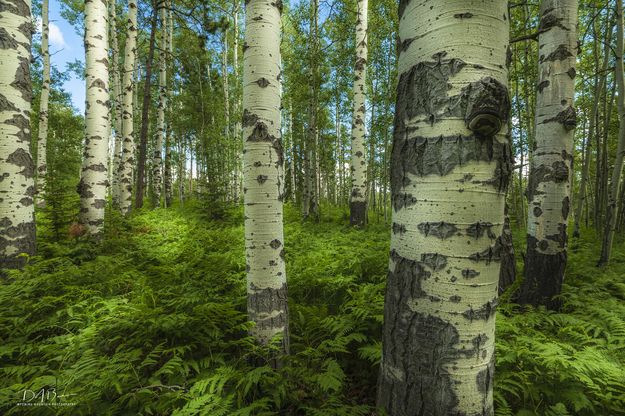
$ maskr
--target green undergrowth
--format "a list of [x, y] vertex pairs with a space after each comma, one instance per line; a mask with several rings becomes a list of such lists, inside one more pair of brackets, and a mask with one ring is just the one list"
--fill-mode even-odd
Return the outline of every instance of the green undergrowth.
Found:
[[[0, 287], [0, 414], [71, 415], [311, 415], [354, 416], [374, 414], [375, 389], [380, 357], [384, 286], [388, 257], [390, 231], [388, 225], [373, 223], [365, 231], [349, 228], [347, 211], [325, 206], [320, 224], [302, 223], [297, 209], [287, 206], [285, 213], [285, 242], [291, 326], [291, 354], [276, 371], [268, 365], [253, 366], [249, 363], [269, 362], [272, 352], [257, 346], [247, 334], [243, 218], [242, 209], [201, 209], [197, 202], [178, 208], [140, 211], [127, 220], [112, 215], [101, 243], [73, 239], [55, 243], [44, 237], [39, 244], [40, 253], [23, 272], [14, 272]], [[508, 301], [505, 293], [497, 319], [497, 369], [494, 389], [498, 415], [623, 415], [625, 406], [625, 248], [616, 246], [613, 264], [604, 270], [595, 269], [596, 243], [591, 236], [572, 245], [562, 314], [538, 310], [522, 311]], [[29, 407], [17, 406], [27, 389], [36, 393], [45, 388], [45, 406]]]

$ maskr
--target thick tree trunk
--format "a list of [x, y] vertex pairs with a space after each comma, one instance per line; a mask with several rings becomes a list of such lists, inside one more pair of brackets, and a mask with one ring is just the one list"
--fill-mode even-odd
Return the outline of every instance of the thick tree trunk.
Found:
[[551, 309], [558, 309], [561, 302], [553, 297], [560, 294], [567, 260], [567, 226], [570, 209], [570, 189], [573, 154], [573, 142], [576, 117], [574, 106], [575, 75], [577, 40], [577, 0], [542, 0], [540, 8], [539, 65], [538, 92], [536, 106], [536, 131], [533, 157], [531, 161], [527, 192], [529, 204], [528, 210], [527, 249], [525, 260], [524, 278], [518, 299], [520, 303], [543, 305]]
[[35, 255], [36, 231], [34, 212], [34, 199], [35, 191], [34, 174], [35, 166], [30, 150], [31, 137], [30, 122], [32, 91], [30, 75], [31, 43], [31, 0], [25, 0], [18, 3], [5, 2], [0, 10], [0, 60], [1, 64], [0, 77], [0, 196], [0, 270], [18, 268], [22, 267], [28, 259], [22, 254]]
[[623, 58], [624, 46], [623, 7], [622, 0], [617, 0], [617, 10], [616, 14], [617, 24], [617, 42], [615, 55], [616, 65], [616, 69], [615, 73], [618, 92], [617, 102], [619, 121], [619, 138], [610, 186], [606, 211], [605, 229], [602, 241], [602, 249], [598, 265], [603, 266], [608, 264], [610, 260], [618, 212], [620, 208], [619, 204], [618, 195], [622, 173], [623, 163], [625, 155], [625, 87]]
[[135, 133], [134, 118], [134, 104], [135, 100], [134, 93], [136, 86], [134, 79], [135, 65], [137, 50], [136, 51], [137, 33], [137, 5], [136, 0], [128, 0], [127, 34], [125, 48], [123, 87], [123, 108], [122, 117], [123, 145], [121, 157], [119, 180], [120, 192], [119, 202], [121, 213], [127, 215], [131, 209], [132, 201], [134, 158], [135, 151], [134, 146], [134, 137]]
[[164, 138], [166, 131], [165, 118], [167, 103], [167, 57], [169, 34], [169, 30], [167, 14], [170, 2], [167, 2], [165, 7], [160, 8], [160, 15], [161, 29], [159, 43], [159, 102], [157, 112], [157, 122], [155, 142], [152, 165], [153, 172], [152, 173], [152, 205], [159, 208], [161, 204], [162, 182], [162, 151]]
[[367, 30], [368, 0], [358, 0], [357, 5], [356, 36], [355, 44], [356, 48], [355, 70], [353, 88], [353, 107], [351, 149], [351, 179], [350, 214], [350, 225], [365, 226], [367, 214], [367, 164], [365, 154], [365, 96], [367, 57]]
[[153, 2], [153, 10], [151, 20], [151, 27], [145, 78], [144, 83], [141, 130], [140, 131], [140, 141], [137, 170], [137, 185], [135, 199], [135, 206], [137, 209], [142, 208], [145, 188], [145, 177], [147, 153], [147, 140], [148, 136], [149, 120], [151, 97], [151, 88], [152, 70], [154, 57], [155, 41], [157, 26], [157, 2]]
[[108, 139], [110, 132], [110, 117], [108, 85], [109, 81], [108, 64], [108, 10], [105, 2], [92, 0], [85, 3], [85, 26], [86, 98], [85, 127], [86, 135], [81, 174], [81, 178], [77, 188], [81, 200], [80, 221], [91, 235], [99, 235], [103, 230], [108, 182], [107, 174], [108, 156]]
[[116, 0], [109, 0], [109, 41], [111, 49], [111, 68], [108, 69], [112, 76], [114, 99], [112, 100], [114, 107], [114, 118], [113, 122], [114, 130], [114, 141], [111, 191], [113, 206], [118, 208], [120, 200], [120, 174], [121, 156], [123, 142], [122, 121], [122, 107], [123, 97], [120, 72], [119, 67], [119, 50], [117, 37], [116, 20]]
[[493, 415], [493, 394], [495, 313], [500, 266], [501, 235], [504, 223], [505, 194], [511, 172], [510, 152], [507, 131], [510, 102], [508, 97], [506, 61], [509, 31], [506, 0], [471, 2], [461, 0], [411, 1], [400, 1], [398, 81], [391, 177], [393, 217], [390, 262], [385, 301], [383, 347], [377, 404], [391, 416]]
[[45, 207], [45, 193], [47, 166], [46, 160], [48, 127], [48, 106], [50, 87], [50, 65], [49, 42], [49, 4], [48, 0], [42, 0], [42, 29], [41, 50], [43, 61], [42, 87], [40, 99], [38, 140], [37, 143], [37, 165], [36, 188], [36, 199], [38, 207]]
[[281, 335], [281, 353], [288, 353], [288, 316], [286, 275], [284, 257], [282, 183], [283, 150], [281, 145], [280, 116], [281, 96], [280, 77], [280, 20], [281, 10], [278, 4], [270, 0], [250, 0], [246, 5], [246, 22], [243, 81], [243, 125], [244, 149], [243, 163], [248, 306], [249, 319], [256, 324], [250, 331], [261, 344], [268, 345], [275, 335]]

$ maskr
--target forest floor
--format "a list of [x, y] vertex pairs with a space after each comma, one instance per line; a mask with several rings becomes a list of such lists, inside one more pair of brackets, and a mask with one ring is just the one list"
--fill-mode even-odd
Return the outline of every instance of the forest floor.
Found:
[[[202, 209], [190, 202], [185, 208], [140, 211], [127, 221], [115, 216], [108, 224], [104, 240], [100, 244], [76, 239], [53, 243], [46, 228], [40, 229], [39, 254], [23, 272], [13, 272], [0, 288], [0, 414], [135, 415], [310, 415], [353, 416], [374, 414], [375, 390], [380, 355], [384, 291], [389, 249], [390, 226], [375, 221], [364, 231], [348, 227], [348, 212], [326, 207], [320, 224], [302, 223], [298, 210], [287, 206], [285, 214], [285, 241], [291, 327], [291, 353], [279, 370], [249, 364], [264, 361], [272, 353], [255, 345], [247, 334], [243, 210]], [[494, 397], [497, 415], [625, 415], [625, 244], [616, 244], [611, 265], [603, 269], [595, 268], [599, 244], [590, 230], [579, 240], [571, 242], [562, 313], [522, 309], [508, 300], [513, 287], [502, 296], [497, 317], [497, 356]], [[522, 253], [522, 231], [515, 231], [516, 253]], [[518, 269], [522, 267], [521, 255], [517, 255]]]

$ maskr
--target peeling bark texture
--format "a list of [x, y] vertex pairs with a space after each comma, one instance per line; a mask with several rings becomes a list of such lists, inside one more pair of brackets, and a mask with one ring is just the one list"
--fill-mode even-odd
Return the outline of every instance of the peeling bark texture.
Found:
[[167, 104], [167, 79], [166, 52], [168, 49], [169, 30], [167, 15], [167, 11], [168, 7], [162, 7], [160, 10], [160, 19], [161, 27], [159, 43], [159, 82], [158, 86], [159, 94], [159, 100], [157, 110], [157, 120], [154, 150], [152, 161], [152, 205], [159, 208], [161, 203], [162, 183], [162, 152], [164, 137], [166, 132], [165, 125], [165, 116]]
[[625, 84], [623, 59], [624, 47], [623, 32], [624, 28], [623, 19], [623, 9], [622, 0], [617, 0], [617, 26], [616, 65], [615, 75], [618, 92], [617, 104], [619, 119], [619, 138], [610, 186], [606, 210], [605, 227], [603, 235], [601, 255], [598, 264], [601, 266], [607, 265], [610, 260], [613, 241], [619, 211], [622, 207], [618, 197], [622, 175], [622, 171], [625, 154]]
[[542, 0], [540, 10], [541, 21], [559, 21], [558, 25], [542, 23], [547, 29], [539, 34], [539, 82], [549, 81], [549, 85], [537, 93], [535, 126], [536, 130], [533, 157], [531, 161], [527, 190], [528, 202], [527, 249], [525, 260], [524, 279], [518, 297], [520, 303], [546, 306], [552, 309], [558, 309], [560, 303], [552, 298], [560, 293], [567, 259], [567, 227], [569, 211], [575, 118], [574, 101], [574, 81], [569, 74], [576, 64], [575, 56], [577, 41], [577, 0]]
[[[248, 46], [244, 52], [243, 89], [243, 130], [244, 144], [243, 167], [248, 306], [249, 319], [256, 324], [250, 332], [262, 345], [268, 345], [276, 335], [280, 337], [280, 354], [288, 353], [288, 314], [286, 277], [283, 242], [283, 210], [282, 197], [283, 189], [282, 166], [283, 162], [280, 131], [280, 107], [281, 103], [280, 74], [280, 8], [271, 0], [250, 0], [246, 5], [245, 42]], [[271, 81], [263, 88], [258, 82], [261, 77]], [[272, 365], [279, 366], [279, 357], [273, 357]]]
[[77, 189], [81, 199], [80, 222], [86, 227], [87, 233], [98, 236], [103, 230], [105, 208], [102, 202], [106, 200], [108, 181], [106, 168], [108, 156], [108, 138], [110, 130], [109, 94], [108, 87], [109, 78], [108, 67], [108, 13], [106, 3], [98, 0], [87, 0], [85, 4], [85, 24], [86, 82], [85, 143], [80, 182]]
[[357, 5], [356, 38], [355, 42], [356, 52], [353, 91], [354, 96], [353, 101], [352, 133], [351, 142], [351, 188], [350, 211], [350, 224], [354, 226], [365, 226], [367, 218], [367, 160], [365, 156], [365, 102], [366, 96], [365, 92], [367, 59], [367, 45], [368, 41], [367, 30], [368, 0], [358, 0]]
[[378, 406], [390, 416], [460, 416], [493, 416], [493, 389], [495, 316], [502, 249], [501, 236], [504, 224], [505, 195], [511, 171], [510, 143], [506, 134], [510, 107], [508, 94], [506, 61], [508, 46], [507, 2], [500, 0], [477, 1], [453, 0], [420, 1], [401, 0], [399, 39], [412, 39], [400, 51], [398, 66], [399, 75], [391, 166], [393, 220], [390, 261], [385, 302], [383, 349], [377, 398]]
[[49, 43], [49, 33], [48, 0], [42, 0], [42, 29], [41, 50], [43, 61], [42, 88], [41, 90], [39, 114], [39, 124], [37, 146], [37, 164], [36, 187], [36, 199], [38, 207], [45, 207], [45, 185], [47, 169], [46, 156], [47, 150], [48, 120], [48, 107], [50, 87], [50, 66]]
[[133, 76], [135, 68], [136, 54], [137, 30], [137, 5], [136, 0], [128, 0], [127, 28], [127, 34], [124, 54], [123, 87], [122, 124], [123, 142], [121, 154], [121, 162], [119, 166], [119, 206], [122, 214], [126, 215], [130, 212], [132, 204], [133, 178], [133, 174], [135, 151], [134, 136], [135, 132], [134, 121], [134, 110], [133, 101], [135, 100], [134, 93], [135, 87]]
[[11, 2], [3, 0], [0, 7], [0, 170], [0, 277], [5, 269], [21, 268], [26, 262], [28, 256], [35, 255], [36, 232], [33, 197], [35, 193], [34, 172], [35, 166], [30, 151], [31, 133], [30, 129], [31, 91], [30, 75], [28, 62], [30, 61], [31, 32], [20, 30], [23, 26], [31, 24], [31, 0], [15, 0]]

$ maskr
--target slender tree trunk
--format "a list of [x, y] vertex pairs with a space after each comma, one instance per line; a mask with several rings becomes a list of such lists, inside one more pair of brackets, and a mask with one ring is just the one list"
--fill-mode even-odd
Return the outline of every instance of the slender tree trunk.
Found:
[[119, 66], [119, 50], [117, 37], [116, 20], [116, 0], [109, 0], [109, 41], [111, 49], [111, 68], [108, 69], [112, 76], [114, 96], [113, 103], [114, 107], [114, 141], [111, 194], [114, 207], [118, 208], [120, 203], [120, 168], [122, 155], [121, 155], [123, 143], [123, 132], [122, 123], [123, 117], [122, 112], [123, 96]]
[[520, 303], [543, 305], [550, 309], [559, 309], [561, 302], [553, 297], [560, 294], [567, 260], [567, 226], [570, 208], [570, 189], [573, 154], [573, 141], [576, 122], [576, 111], [573, 106], [574, 102], [577, 31], [577, 0], [542, 0], [540, 9], [539, 64], [538, 92], [536, 106], [536, 131], [534, 151], [530, 166], [527, 194], [529, 199], [527, 238], [524, 278], [518, 299]]
[[[171, 150], [172, 144], [171, 136], [172, 134], [171, 124], [167, 122], [166, 126], [165, 147], [164, 178], [165, 207], [170, 207], [173, 201], [172, 184]], [[172, 61], [173, 39], [173, 18], [171, 7], [167, 12], [168, 28], [167, 51], [168, 64], [173, 68]], [[171, 120], [171, 108], [168, 107], [167, 110], [169, 114], [168, 119]], [[169, 4], [170, 8], [172, 4], [170, 0]]]
[[365, 154], [365, 103], [366, 95], [365, 91], [367, 66], [367, 32], [368, 0], [358, 0], [357, 5], [356, 36], [355, 42], [356, 50], [353, 90], [353, 105], [351, 148], [351, 183], [350, 206], [350, 225], [365, 226], [367, 219], [367, 164]]
[[159, 100], [157, 116], [157, 124], [152, 166], [153, 170], [152, 177], [153, 184], [152, 205], [159, 208], [161, 204], [162, 178], [162, 152], [164, 137], [166, 133], [165, 116], [167, 109], [167, 56], [169, 33], [168, 19], [167, 16], [170, 2], [167, 2], [165, 7], [160, 8], [160, 15], [161, 29], [159, 43]]
[[240, 173], [241, 169], [240, 152], [242, 140], [241, 133], [241, 116], [240, 112], [241, 104], [241, 99], [239, 77], [239, 60], [238, 56], [239, 42], [239, 25], [238, 21], [240, 8], [240, 0], [234, 0], [233, 11], [233, 73], [236, 87], [234, 90], [234, 120], [235, 118], [234, 130], [234, 202], [238, 203], [240, 198], [241, 180]]
[[31, 44], [31, 0], [25, 0], [19, 3], [20, 7], [13, 7], [11, 3], [4, 3], [0, 9], [0, 61], [2, 65], [0, 72], [0, 196], [0, 272], [4, 269], [20, 268], [27, 262], [27, 257], [36, 254], [36, 228], [34, 214], [34, 200], [35, 190], [34, 175], [35, 165], [30, 150], [31, 137], [30, 124], [32, 89], [30, 74]]
[[86, 1], [85, 6], [85, 23], [86, 83], [86, 110], [85, 115], [86, 135], [81, 174], [81, 178], [77, 189], [81, 199], [80, 221], [91, 235], [99, 235], [103, 230], [105, 208], [108, 182], [107, 178], [108, 138], [110, 131], [110, 117], [108, 85], [109, 81], [108, 64], [108, 12], [106, 2], [98, 1]]
[[148, 54], [146, 65], [142, 111], [142, 118], [140, 136], [140, 141], [137, 170], [137, 185], [135, 199], [135, 207], [138, 209], [142, 207], [143, 203], [145, 183], [145, 170], [147, 151], [147, 143], [151, 97], [151, 78], [155, 45], [155, 40], [157, 28], [157, 4], [155, 0], [153, 4], [153, 10], [151, 20], [151, 27]]
[[42, 29], [41, 50], [43, 61], [43, 65], [42, 86], [40, 99], [39, 120], [39, 125], [37, 147], [37, 164], [36, 191], [37, 205], [40, 207], [45, 207], [45, 193], [47, 166], [46, 162], [48, 126], [48, 106], [50, 87], [50, 65], [49, 42], [49, 25], [48, 0], [42, 0]]
[[508, 95], [506, 61], [509, 25], [506, 1], [456, 2], [440, 0], [426, 2], [410, 0], [400, 3], [399, 14], [400, 27], [397, 98], [391, 174], [393, 216], [390, 263], [385, 300], [383, 348], [377, 404], [390, 416], [423, 415], [434, 416], [465, 415], [493, 415], [493, 394], [495, 313], [500, 266], [501, 235], [504, 223], [505, 194], [511, 172], [510, 152], [506, 125], [511, 107]]
[[[587, 198], [586, 190], [589, 174], [593, 135], [596, 134], [595, 124], [599, 116], [599, 100], [605, 84], [607, 76], [607, 69], [609, 62], [609, 46], [606, 46], [603, 62], [600, 70], [602, 74], [595, 76], [592, 113], [589, 122], [588, 132], [585, 142], [585, 148], [581, 179], [574, 221], [574, 228], [573, 237], [579, 237], [580, 233], [580, 224], [582, 216], [582, 211]], [[611, 45], [612, 26], [610, 22], [609, 13], [606, 19], [606, 32], [604, 37], [606, 40], [606, 45]], [[598, 61], [598, 45], [594, 44], [596, 64]]]
[[606, 214], [605, 229], [602, 241], [602, 249], [598, 265], [603, 266], [609, 264], [617, 219], [620, 207], [618, 197], [625, 153], [625, 88], [623, 54], [624, 49], [623, 18], [623, 9], [622, 0], [617, 0], [617, 10], [616, 14], [617, 24], [617, 42], [615, 55], [616, 65], [615, 75], [618, 92], [617, 102], [619, 121], [619, 138], [614, 166], [610, 186]]
[[[248, 309], [249, 319], [256, 324], [251, 330], [252, 335], [263, 345], [268, 345], [274, 336], [281, 335], [280, 351], [285, 354], [289, 352], [287, 289], [284, 255], [282, 187], [282, 173], [283, 159], [280, 126], [281, 89], [280, 84], [280, 20], [281, 10], [278, 4], [269, 0], [250, 0], [246, 5], [246, 22], [243, 81], [243, 135], [245, 139], [243, 160], [246, 252], [247, 266]], [[279, 360], [274, 360], [274, 366], [279, 365]]]
[[119, 179], [120, 190], [119, 191], [119, 203], [122, 214], [126, 215], [130, 212], [132, 203], [133, 173], [135, 157], [134, 138], [135, 133], [134, 118], [134, 104], [136, 101], [134, 95], [136, 84], [134, 81], [136, 57], [137, 51], [136, 47], [137, 37], [137, 5], [136, 0], [128, 0], [127, 34], [124, 54], [123, 97], [122, 118], [123, 146], [121, 155]]
[[319, 221], [318, 193], [317, 180], [317, 168], [318, 102], [319, 77], [318, 70], [318, 0], [311, 0], [310, 43], [310, 68], [311, 74], [309, 82], [310, 95], [309, 108], [309, 121], [308, 130], [305, 141], [305, 167], [304, 171], [305, 179], [305, 184], [303, 216], [305, 220], [311, 215], [315, 221]]

